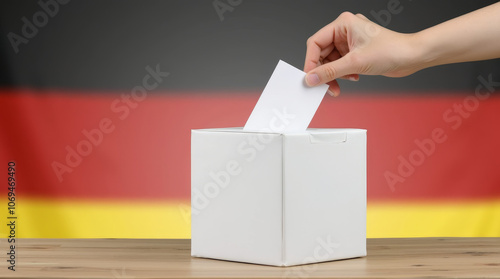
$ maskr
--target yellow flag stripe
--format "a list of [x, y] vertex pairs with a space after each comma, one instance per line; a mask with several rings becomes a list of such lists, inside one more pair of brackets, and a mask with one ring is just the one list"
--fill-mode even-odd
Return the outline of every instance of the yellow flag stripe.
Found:
[[[190, 238], [190, 212], [189, 201], [140, 202], [136, 201], [101, 201], [95, 202], [76, 200], [65, 200], [19, 199], [16, 205], [16, 237], [23, 238]], [[417, 203], [372, 203], [368, 204], [367, 221], [367, 237], [500, 237], [500, 200], [485, 201], [448, 203], [437, 202]], [[2, 225], [0, 231], [0, 237], [9, 237], [9, 227]], [[0, 211], [0, 219], [7, 220], [7, 211]]]
[[500, 200], [487, 200], [485, 201], [443, 202], [379, 203], [369, 204], [367, 214], [367, 231], [368, 237], [378, 238], [387, 237], [500, 237]]

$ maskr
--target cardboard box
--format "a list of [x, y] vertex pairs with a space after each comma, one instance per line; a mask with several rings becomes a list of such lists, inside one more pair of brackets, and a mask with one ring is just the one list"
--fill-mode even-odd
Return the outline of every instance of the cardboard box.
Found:
[[191, 184], [192, 256], [277, 266], [288, 266], [366, 256], [366, 129], [308, 129], [304, 132], [282, 134], [274, 133], [244, 132], [241, 128], [215, 129], [192, 130], [191, 147]]

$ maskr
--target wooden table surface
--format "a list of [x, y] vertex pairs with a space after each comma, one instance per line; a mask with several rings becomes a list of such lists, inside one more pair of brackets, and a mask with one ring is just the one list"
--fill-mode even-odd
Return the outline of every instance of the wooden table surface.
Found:
[[190, 257], [190, 240], [130, 239], [16, 239], [16, 272], [7, 269], [6, 252], [8, 245], [6, 238], [0, 241], [1, 260], [0, 265], [0, 277], [5, 278], [409, 278], [424, 277], [447, 278], [500, 278], [500, 238], [411, 238], [407, 239], [368, 239], [368, 257], [293, 267], [275, 267], [197, 258]]

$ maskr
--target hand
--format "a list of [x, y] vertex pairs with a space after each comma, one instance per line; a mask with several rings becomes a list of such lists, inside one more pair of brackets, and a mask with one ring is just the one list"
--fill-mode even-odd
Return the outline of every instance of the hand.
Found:
[[404, 34], [395, 32], [382, 27], [372, 22], [360, 14], [355, 15], [345, 11], [334, 21], [320, 30], [307, 40], [307, 50], [304, 68], [306, 74], [306, 83], [311, 86], [327, 83], [329, 87], [329, 94], [337, 97], [340, 93], [340, 88], [336, 80], [340, 78], [357, 81], [360, 74], [371, 75], [382, 75], [390, 77], [401, 77], [414, 73], [422, 68], [416, 58], [418, 50], [416, 46], [418, 41], [413, 38], [413, 34]]

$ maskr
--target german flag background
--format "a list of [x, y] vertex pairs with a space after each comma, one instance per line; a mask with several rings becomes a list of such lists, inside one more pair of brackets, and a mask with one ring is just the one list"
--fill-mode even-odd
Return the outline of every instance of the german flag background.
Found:
[[[200, 128], [235, 127], [244, 125], [279, 59], [302, 69], [307, 38], [345, 11], [362, 13], [375, 22], [399, 32], [415, 32], [495, 2], [491, 1], [406, 1], [261, 1], [239, 0], [181, 1], [97, 1], [55, 0], [21, 1], [5, 0], [0, 3], [0, 169], [3, 182], [0, 192], [0, 220], [6, 221], [8, 214], [8, 162], [16, 163], [16, 213], [20, 238], [190, 238], [190, 130]], [[331, 128], [344, 127], [368, 129], [368, 237], [500, 236], [500, 59], [435, 67], [400, 79], [362, 76], [359, 82], [340, 81], [343, 94], [336, 98], [326, 96], [312, 122], [311, 127]], [[0, 237], [8, 237], [7, 225], [0, 227]]]

